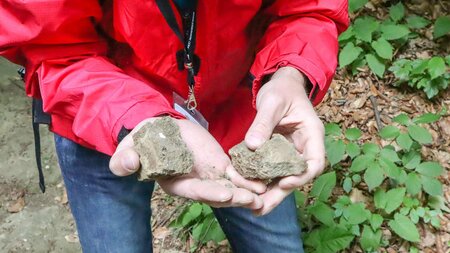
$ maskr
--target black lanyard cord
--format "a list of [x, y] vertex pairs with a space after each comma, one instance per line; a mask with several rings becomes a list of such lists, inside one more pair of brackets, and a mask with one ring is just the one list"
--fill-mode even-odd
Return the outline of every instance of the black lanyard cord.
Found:
[[194, 77], [197, 73], [199, 68], [199, 62], [195, 59], [196, 57], [194, 53], [196, 44], [196, 19], [197, 17], [195, 8], [196, 6], [196, 0], [193, 8], [184, 9], [180, 11], [183, 19], [183, 23], [184, 37], [181, 32], [176, 20], [175, 15], [171, 6], [168, 0], [156, 0], [157, 5], [169, 26], [184, 45], [184, 54], [183, 65], [186, 70], [188, 74], [187, 79], [187, 83], [189, 87], [189, 93], [187, 102], [187, 106], [190, 110], [194, 110], [196, 108], [197, 104], [194, 93], [195, 81]]

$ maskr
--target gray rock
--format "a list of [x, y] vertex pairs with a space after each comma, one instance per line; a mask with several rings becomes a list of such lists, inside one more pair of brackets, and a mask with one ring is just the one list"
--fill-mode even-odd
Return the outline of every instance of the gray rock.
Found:
[[247, 148], [244, 142], [238, 144], [229, 150], [233, 165], [242, 176], [249, 179], [274, 179], [274, 178], [301, 174], [307, 167], [306, 163], [296, 150], [293, 144], [280, 134], [274, 134], [270, 140], [266, 142], [258, 149], [254, 151]]
[[161, 177], [183, 175], [191, 172], [194, 164], [193, 160], [193, 156], [182, 139], [179, 130], [178, 126], [171, 117], [162, 117], [157, 119], [152, 123], [147, 123], [133, 135], [133, 138], [136, 150], [140, 157], [141, 168], [138, 172], [138, 180], [143, 181], [154, 179]]

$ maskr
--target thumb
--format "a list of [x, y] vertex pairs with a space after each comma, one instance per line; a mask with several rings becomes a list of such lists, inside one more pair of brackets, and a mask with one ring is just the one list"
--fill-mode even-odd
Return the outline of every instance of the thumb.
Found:
[[118, 176], [126, 176], [130, 175], [134, 173], [138, 170], [140, 166], [139, 157], [138, 153], [133, 149], [133, 139], [129, 133], [120, 143], [115, 152], [111, 158], [109, 163], [109, 167], [112, 173]]
[[248, 148], [254, 150], [258, 148], [266, 141], [271, 137], [274, 129], [279, 123], [283, 116], [281, 108], [282, 108], [282, 101], [277, 102], [273, 99], [269, 99], [271, 100], [262, 101], [258, 107], [256, 116], [245, 137], [245, 141]]

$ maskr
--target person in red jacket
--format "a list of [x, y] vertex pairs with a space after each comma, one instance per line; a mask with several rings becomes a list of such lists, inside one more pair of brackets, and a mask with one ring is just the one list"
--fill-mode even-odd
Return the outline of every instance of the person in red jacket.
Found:
[[[337, 35], [348, 27], [347, 0], [265, 0], [195, 1], [191, 0], [113, 1], [44, 0], [40, 1], [3, 0], [0, 4], [0, 55], [26, 68], [25, 82], [27, 95], [42, 100], [42, 108], [51, 118], [50, 130], [54, 132], [58, 158], [84, 252], [151, 252], [150, 208], [148, 204], [155, 182], [138, 182], [134, 173], [139, 167], [139, 158], [133, 147], [131, 134], [146, 122], [165, 114], [175, 118], [185, 142], [194, 154], [195, 164], [193, 172], [186, 176], [157, 180], [166, 193], [204, 202], [211, 205], [235, 252], [303, 252], [292, 191], [322, 173], [325, 162], [323, 125], [312, 107], [321, 101], [331, 82], [337, 63]], [[244, 139], [249, 149], [256, 149], [270, 137], [274, 131], [282, 133], [293, 142], [309, 165], [305, 174], [282, 178], [268, 188], [260, 182], [246, 180], [235, 171], [227, 155], [228, 149]], [[197, 123], [186, 119], [196, 114]], [[218, 179], [224, 174], [230, 180]], [[226, 187], [231, 181], [233, 188]]]

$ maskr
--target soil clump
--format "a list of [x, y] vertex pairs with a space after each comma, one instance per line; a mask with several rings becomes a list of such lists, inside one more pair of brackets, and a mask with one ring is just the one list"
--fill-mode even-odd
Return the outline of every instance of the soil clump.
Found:
[[182, 139], [180, 133], [179, 128], [172, 118], [168, 117], [162, 117], [155, 120], [154, 122], [146, 124], [133, 135], [133, 139], [137, 153], [139, 154], [141, 167], [138, 172], [138, 180], [143, 181], [169, 176], [176, 176], [190, 173], [194, 165], [193, 156]]
[[288, 141], [285, 137], [279, 134], [274, 134], [271, 139], [267, 141], [259, 148], [254, 151], [248, 149], [244, 142], [242, 142], [230, 149], [229, 153], [231, 157], [233, 165], [242, 176], [249, 179], [274, 179], [274, 178], [301, 174], [307, 167], [306, 163], [296, 150], [293, 144]]

